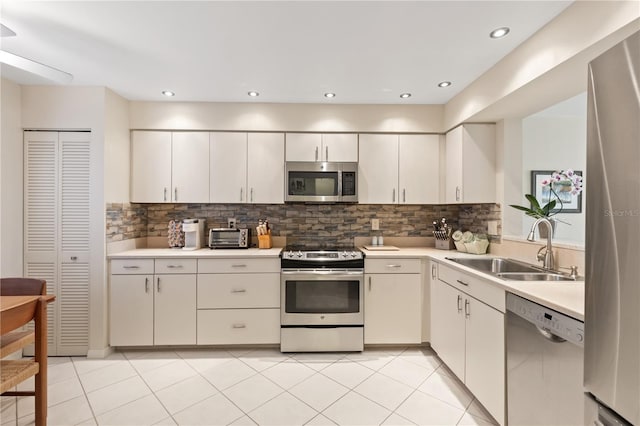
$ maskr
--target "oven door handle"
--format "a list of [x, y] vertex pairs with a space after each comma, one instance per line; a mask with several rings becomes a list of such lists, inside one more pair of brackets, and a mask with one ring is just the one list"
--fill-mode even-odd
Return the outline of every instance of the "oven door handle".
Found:
[[344, 270], [312, 270], [314, 269], [306, 270], [301, 269], [299, 270], [282, 270], [281, 273], [283, 275], [305, 275], [328, 276], [326, 275], [332, 276], [339, 275], [346, 276], [350, 276], [363, 275], [363, 270], [354, 271]]

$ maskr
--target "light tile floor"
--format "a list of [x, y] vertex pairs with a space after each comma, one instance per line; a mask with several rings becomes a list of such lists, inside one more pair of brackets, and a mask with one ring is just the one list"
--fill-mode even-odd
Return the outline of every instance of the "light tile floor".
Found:
[[[79, 357], [57, 357], [49, 359], [49, 404], [48, 425], [175, 425], [398, 425], [492, 425], [494, 420], [442, 363], [430, 348], [398, 348], [368, 349], [364, 353], [282, 354], [276, 349], [201, 349], [166, 351], [119, 351], [105, 359], [90, 359]], [[1, 397], [1, 425], [28, 425], [34, 422], [33, 397]], [[33, 386], [32, 381], [20, 385], [18, 389], [28, 389]]]

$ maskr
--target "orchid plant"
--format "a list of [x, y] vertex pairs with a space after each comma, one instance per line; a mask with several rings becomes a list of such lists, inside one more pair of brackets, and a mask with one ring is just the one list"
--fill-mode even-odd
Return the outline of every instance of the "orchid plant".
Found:
[[[571, 169], [553, 172], [550, 178], [544, 180], [540, 183], [543, 188], [545, 188], [549, 195], [549, 200], [543, 207], [534, 195], [530, 194], [525, 194], [526, 199], [531, 203], [531, 207], [527, 207], [516, 205], [509, 205], [518, 210], [524, 211], [526, 215], [537, 219], [542, 217], [549, 218], [561, 212], [563, 208], [563, 203], [562, 198], [558, 193], [568, 192], [573, 196], [580, 194], [583, 189], [583, 178]], [[559, 208], [555, 207], [559, 204]]]

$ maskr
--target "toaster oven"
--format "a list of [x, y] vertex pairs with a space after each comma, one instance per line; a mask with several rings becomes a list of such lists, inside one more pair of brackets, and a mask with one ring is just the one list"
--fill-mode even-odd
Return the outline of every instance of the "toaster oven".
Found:
[[251, 233], [249, 229], [225, 228], [214, 228], [209, 230], [209, 247], [212, 249], [246, 249], [250, 247], [251, 241]]

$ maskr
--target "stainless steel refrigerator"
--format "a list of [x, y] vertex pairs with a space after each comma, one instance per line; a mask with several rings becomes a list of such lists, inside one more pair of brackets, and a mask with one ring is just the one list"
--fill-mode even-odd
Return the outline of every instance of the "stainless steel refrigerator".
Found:
[[586, 424], [607, 425], [627, 424], [640, 425], [640, 32], [637, 32], [592, 61], [588, 68], [588, 126], [587, 163], [588, 181], [584, 183], [588, 191], [586, 203], [586, 279], [584, 384], [587, 392], [585, 402]]

